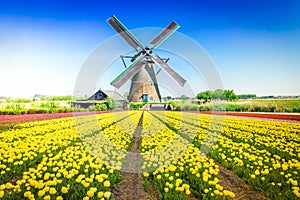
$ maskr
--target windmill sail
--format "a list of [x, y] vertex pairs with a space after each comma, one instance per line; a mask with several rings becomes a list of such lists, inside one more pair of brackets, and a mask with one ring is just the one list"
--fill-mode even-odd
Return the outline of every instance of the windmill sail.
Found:
[[161, 99], [161, 97], [158, 85], [158, 83], [155, 71], [155, 63], [150, 62], [152, 63], [148, 63], [148, 67], [145, 68], [147, 71], [150, 77], [153, 82], [154, 88], [155, 86], [155, 90], [160, 101]]
[[127, 67], [124, 71], [115, 78], [110, 84], [117, 88], [119, 88], [128, 80], [132, 78], [135, 74], [139, 72], [139, 71], [145, 64], [145, 63], [142, 59], [146, 56], [142, 54], [142, 55], [139, 56], [135, 61], [131, 63], [131, 65]]
[[138, 48], [144, 49], [144, 45], [126, 28], [115, 16], [111, 16], [107, 21], [121, 36], [128, 44], [136, 50], [138, 50]]
[[168, 73], [168, 74], [173, 78], [183, 87], [186, 82], [186, 80], [182, 77], [168, 65], [164, 62], [162, 58], [161, 58], [157, 55], [153, 54], [153, 55], [151, 59], [161, 67], [161, 69]]
[[150, 43], [150, 45], [153, 47], [151, 48], [155, 48], [166, 39], [174, 32], [180, 27], [176, 22], [172, 21], [168, 26], [153, 39]]

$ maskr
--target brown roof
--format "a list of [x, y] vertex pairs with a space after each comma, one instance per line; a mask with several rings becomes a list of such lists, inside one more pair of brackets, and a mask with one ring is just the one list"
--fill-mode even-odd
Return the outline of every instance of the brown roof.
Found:
[[111, 90], [102, 90], [106, 95], [116, 100], [120, 101], [124, 100], [125, 101], [124, 97], [122, 95], [115, 91]]

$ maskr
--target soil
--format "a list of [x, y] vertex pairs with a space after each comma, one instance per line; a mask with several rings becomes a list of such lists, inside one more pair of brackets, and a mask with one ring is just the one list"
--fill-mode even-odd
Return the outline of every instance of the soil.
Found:
[[143, 178], [142, 177], [142, 171], [139, 164], [141, 159], [139, 152], [140, 140], [141, 128], [142, 130], [141, 123], [143, 118], [142, 114], [139, 125], [136, 132], [134, 136], [134, 140], [131, 146], [127, 155], [126, 160], [122, 168], [121, 173], [122, 180], [120, 184], [115, 188], [111, 190], [113, 197], [117, 200], [159, 200], [159, 196], [158, 192], [152, 184], [149, 185], [147, 192], [144, 190], [142, 182]]
[[229, 170], [225, 168], [220, 164], [216, 162], [219, 166], [220, 171], [219, 175], [220, 177], [219, 182], [221, 186], [225, 189], [235, 193], [236, 197], [232, 199], [237, 200], [270, 200], [264, 196], [263, 195], [260, 191], [256, 191], [251, 188], [246, 182], [232, 171]]

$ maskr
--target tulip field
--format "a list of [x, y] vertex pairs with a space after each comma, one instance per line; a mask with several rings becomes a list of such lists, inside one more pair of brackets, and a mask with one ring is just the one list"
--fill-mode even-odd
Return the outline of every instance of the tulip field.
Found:
[[220, 165], [230, 170], [243, 179], [252, 189], [261, 192], [267, 199], [300, 199], [300, 123], [219, 116], [182, 112], [162, 111], [127, 111], [125, 112], [113, 112], [73, 117], [69, 115], [56, 117], [48, 117], [41, 121], [37, 119], [17, 120], [10, 123], [0, 118], [0, 195], [0, 199], [49, 199], [53, 200], [68, 199], [72, 200], [83, 199], [123, 199], [115, 196], [112, 190], [122, 182], [121, 171], [139, 126], [141, 131], [139, 144], [140, 166], [144, 189], [148, 190], [149, 185], [153, 185], [159, 194], [159, 198], [164, 200], [205, 199], [234, 199], [239, 196], [221, 183]]

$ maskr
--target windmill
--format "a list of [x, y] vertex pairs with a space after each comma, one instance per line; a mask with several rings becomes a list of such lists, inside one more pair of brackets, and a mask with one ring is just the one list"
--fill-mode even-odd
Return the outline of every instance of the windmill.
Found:
[[175, 80], [183, 87], [186, 81], [184, 78], [183, 78], [166, 63], [169, 59], [163, 59], [152, 51], [180, 27], [179, 25], [173, 21], [150, 42], [150, 47], [145, 46], [115, 17], [115, 16], [111, 16], [107, 21], [120, 35], [137, 53], [131, 57], [131, 64], [127, 67], [124, 61], [123, 62], [125, 66], [125, 70], [118, 75], [110, 84], [117, 88], [119, 88], [123, 85], [131, 78], [131, 84], [129, 94], [129, 102], [140, 102], [142, 97], [143, 101], [147, 102], [148, 98], [152, 101], [161, 101], [161, 97], [160, 94], [156, 75], [160, 70], [156, 73], [156, 64], [164, 71], [168, 74]]

